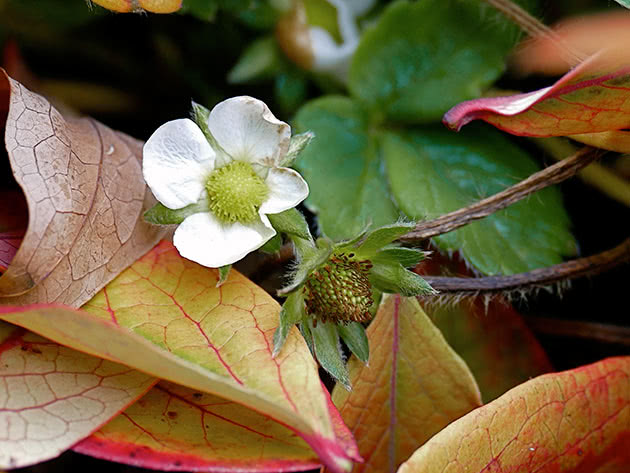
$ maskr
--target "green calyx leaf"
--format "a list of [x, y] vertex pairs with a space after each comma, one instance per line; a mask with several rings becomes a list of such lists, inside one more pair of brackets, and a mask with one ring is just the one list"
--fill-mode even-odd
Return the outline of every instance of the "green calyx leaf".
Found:
[[166, 207], [162, 204], [158, 203], [153, 207], [145, 212], [144, 218], [147, 222], [158, 225], [165, 225], [180, 224], [189, 216], [197, 213], [208, 212], [208, 205], [207, 201], [203, 199], [194, 204], [191, 204], [183, 208], [174, 210]]
[[280, 162], [281, 166], [287, 166], [291, 165], [300, 154], [310, 143], [315, 137], [314, 133], [310, 131], [309, 131], [292, 136], [289, 147], [289, 149], [283, 160]]
[[406, 268], [414, 268], [419, 262], [423, 261], [430, 252], [425, 252], [415, 248], [390, 246], [384, 248], [375, 255], [372, 259], [373, 263], [382, 263], [386, 264], [391, 263], [397, 263]]
[[259, 250], [263, 252], [268, 254], [272, 254], [276, 253], [281, 249], [283, 241], [281, 234], [277, 234], [266, 242]]
[[274, 345], [272, 355], [274, 358], [280, 352], [285, 342], [291, 328], [305, 317], [304, 302], [303, 295], [299, 290], [290, 294], [285, 301], [283, 305], [279, 316], [280, 318], [279, 325], [274, 333], [273, 340]]
[[333, 244], [329, 239], [323, 238], [319, 238], [315, 244], [300, 238], [293, 239], [300, 260], [297, 268], [292, 277], [292, 282], [284, 288], [278, 291], [279, 295], [287, 294], [302, 286], [313, 271], [327, 261], [332, 254], [335, 248]]
[[364, 326], [360, 323], [356, 322], [352, 322], [346, 325], [344, 324], [338, 324], [337, 327], [338, 332], [344, 342], [353, 354], [364, 363], [367, 363], [369, 359], [369, 345]]
[[199, 127], [211, 146], [215, 152], [225, 154], [225, 152], [221, 146], [218, 143], [210, 131], [207, 124], [210, 113], [210, 110], [203, 106], [191, 100], [192, 109], [191, 113], [192, 119]]
[[394, 224], [386, 225], [371, 231], [368, 233], [363, 241], [356, 246], [356, 252], [359, 257], [369, 259], [376, 255], [383, 247], [393, 242], [410, 231], [415, 227], [416, 223], [396, 223]]
[[312, 241], [312, 237], [309, 230], [307, 222], [301, 213], [296, 208], [292, 208], [280, 213], [267, 215], [272, 225], [277, 232], [296, 236], [302, 239]]
[[386, 293], [398, 293], [404, 296], [409, 297], [423, 295], [438, 294], [422, 277], [417, 274], [406, 269], [398, 263], [392, 263], [375, 262], [370, 272], [370, 282], [377, 288]]
[[318, 323], [315, 327], [309, 319], [308, 324], [315, 356], [321, 367], [329, 373], [333, 378], [341, 383], [347, 390], [351, 390], [351, 385], [348, 371], [343, 358], [339, 341], [338, 326], [332, 323]]
[[216, 285], [216, 287], [220, 287], [228, 279], [230, 271], [232, 267], [232, 265], [226, 265], [218, 268], [219, 272], [219, 279]]

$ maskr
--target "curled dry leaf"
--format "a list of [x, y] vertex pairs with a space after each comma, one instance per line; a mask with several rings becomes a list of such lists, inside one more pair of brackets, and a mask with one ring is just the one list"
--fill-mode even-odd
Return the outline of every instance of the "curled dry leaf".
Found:
[[272, 358], [273, 334], [277, 326], [280, 307], [268, 294], [234, 270], [224, 284], [217, 288], [218, 270], [206, 268], [182, 258], [170, 243], [162, 242], [120, 275], [79, 311], [62, 305], [0, 306], [1, 318], [80, 351], [125, 364], [160, 378], [233, 401], [269, 416], [290, 428], [305, 440], [324, 463], [337, 472], [350, 470], [352, 460], [360, 459], [353, 441], [330, 410], [327, 391], [322, 387], [315, 363], [297, 329], [292, 330], [280, 355]]
[[367, 331], [371, 349], [369, 365], [365, 365], [353, 356], [348, 364], [353, 388], [350, 393], [338, 384], [333, 392], [333, 400], [340, 410], [342, 417], [354, 434], [365, 463], [355, 465], [353, 472], [393, 473], [402, 462], [416, 449], [448, 424], [481, 404], [480, 394], [474, 379], [465, 363], [448, 345], [438, 330], [424, 313], [415, 299], [395, 295], [387, 296]]
[[512, 389], [498, 399], [474, 411], [451, 424], [426, 443], [399, 469], [399, 473], [450, 473], [466, 471], [470, 473], [493, 472], [582, 473], [627, 472], [630, 461], [630, 357], [607, 359], [597, 363], [561, 373], [543, 375]]
[[100, 359], [59, 345], [20, 328], [1, 322], [0, 327], [0, 410], [0, 468], [17, 468], [41, 462], [55, 457], [96, 430], [144, 394], [158, 381], [154, 378], [124, 366]]
[[572, 49], [589, 56], [601, 50], [622, 45], [625, 49], [630, 42], [630, 16], [627, 11], [615, 9], [615, 10], [581, 16], [571, 17], [553, 26], [554, 35], [540, 35], [535, 38], [524, 41], [516, 51], [512, 59], [513, 67], [521, 74], [540, 73], [551, 75], [561, 75], [577, 64], [568, 61], [562, 44], [571, 45]]
[[460, 103], [445, 114], [443, 122], [451, 128], [457, 130], [473, 120], [481, 119], [503, 130], [516, 135], [540, 137], [559, 136], [568, 136], [581, 141], [593, 140], [594, 134], [623, 130], [630, 127], [630, 67], [627, 62], [626, 53], [616, 48], [595, 55], [582, 63], [551, 86], [534, 92], [509, 96], [483, 98]]
[[318, 468], [321, 463], [310, 447], [296, 434], [267, 416], [248, 409], [241, 405], [225, 399], [166, 382], [161, 382], [144, 397], [92, 436], [73, 447], [76, 452], [149, 469], [186, 471], [259, 472], [298, 471]]
[[[142, 218], [143, 211], [153, 205], [154, 201], [143, 180], [141, 169], [142, 143], [88, 118], [64, 117], [44, 98], [30, 91], [0, 70], [0, 128], [4, 127], [6, 148], [15, 179], [25, 195], [28, 208], [28, 225], [22, 243], [6, 271], [0, 278], [0, 304], [18, 305], [59, 301], [77, 308], [87, 301], [108, 282], [154, 245], [163, 233], [160, 228], [146, 224]], [[11, 211], [3, 205], [0, 215]]]

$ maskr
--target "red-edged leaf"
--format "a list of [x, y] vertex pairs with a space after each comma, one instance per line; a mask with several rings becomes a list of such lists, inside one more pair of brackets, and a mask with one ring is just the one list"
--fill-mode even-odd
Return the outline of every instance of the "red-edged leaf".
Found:
[[560, 373], [543, 375], [514, 388], [498, 399], [472, 412], [448, 426], [424, 445], [399, 469], [399, 473], [452, 473], [456, 472], [479, 473], [484, 472], [523, 473], [528, 472], [547, 473], [623, 473], [629, 471], [630, 455], [630, 357], [608, 359], [591, 365]]
[[25, 467], [55, 457], [96, 430], [144, 394], [158, 381], [154, 378], [122, 365], [99, 359], [59, 345], [20, 328], [1, 322], [0, 327], [0, 467], [5, 468]]
[[365, 365], [354, 357], [348, 362], [353, 389], [350, 393], [338, 384], [333, 391], [333, 400], [339, 408], [343, 418], [356, 437], [360, 452], [366, 463], [355, 465], [353, 472], [371, 472], [376, 473], [393, 472], [416, 448], [449, 423], [481, 404], [478, 388], [472, 375], [463, 361], [448, 345], [414, 298], [404, 298], [398, 295], [387, 296], [367, 331], [371, 349], [369, 365]]
[[[146, 396], [92, 436], [73, 447], [76, 452], [145, 468], [182, 471], [270, 472], [300, 471], [320, 467], [320, 461], [309, 446], [292, 431], [268, 417], [225, 399], [163, 381]], [[341, 424], [340, 435], [348, 435], [347, 428]]]
[[203, 267], [182, 258], [170, 243], [163, 242], [121, 274], [79, 311], [63, 306], [0, 307], [2, 318], [68, 346], [101, 357], [123, 363], [163, 379], [237, 402], [273, 418], [298, 433], [330, 468], [339, 472], [349, 470], [356, 451], [348, 437], [339, 438], [334, 418], [330, 412], [327, 393], [320, 382], [315, 362], [297, 329], [292, 330], [282, 351], [276, 358], [272, 358], [273, 334], [277, 326], [280, 307], [266, 292], [233, 270], [225, 283], [217, 288], [218, 270]]
[[543, 137], [595, 133], [622, 129], [630, 127], [630, 67], [622, 54], [615, 50], [592, 57], [567, 74], [552, 86], [533, 92], [503, 97], [484, 98], [460, 103], [446, 113], [443, 120], [446, 125], [457, 130], [472, 120], [481, 119], [503, 130], [517, 135]]

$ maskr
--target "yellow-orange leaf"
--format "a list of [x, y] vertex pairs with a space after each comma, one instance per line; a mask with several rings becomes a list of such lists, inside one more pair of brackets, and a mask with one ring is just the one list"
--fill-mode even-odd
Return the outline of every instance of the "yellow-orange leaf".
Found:
[[256, 472], [299, 471], [316, 468], [320, 463], [315, 454], [303, 440], [290, 430], [269, 418], [225, 399], [162, 381], [143, 398], [92, 436], [76, 446], [75, 451], [97, 457], [142, 467], [161, 470], [170, 469], [186, 471], [241, 471]]
[[157, 379], [124, 366], [90, 356], [62, 346], [9, 324], [0, 323], [0, 466], [4, 468], [15, 468], [33, 464], [55, 457], [96, 430], [149, 390]]
[[182, 0], [92, 0], [94, 3], [112, 11], [121, 13], [136, 12], [140, 12], [144, 10], [154, 13], [172, 13], [177, 11], [181, 8]]
[[367, 330], [371, 350], [369, 366], [352, 357], [349, 366], [353, 389], [351, 393], [337, 386], [333, 392], [333, 402], [338, 406], [345, 422], [354, 434], [365, 463], [355, 465], [353, 472], [395, 472], [398, 465], [429, 438], [448, 424], [481, 404], [480, 395], [474, 379], [464, 362], [447, 344], [439, 331], [424, 313], [415, 299], [396, 295], [387, 297]]
[[474, 411], [448, 426], [423, 446], [399, 469], [399, 473], [446, 473], [465, 472], [472, 473], [491, 472], [516, 473], [526, 472], [547, 473], [626, 473], [630, 464], [630, 357], [608, 359], [591, 365], [560, 373], [543, 375], [514, 388], [498, 399]]
[[121, 274], [79, 311], [63, 306], [36, 306], [24, 308], [0, 307], [2, 318], [73, 348], [128, 365], [153, 375], [191, 388], [223, 397], [266, 414], [288, 426], [304, 438], [326, 464], [337, 471], [350, 469], [350, 458], [357, 458], [351, 441], [338, 439], [327, 403], [327, 394], [321, 385], [316, 366], [304, 341], [295, 328], [290, 334], [279, 357], [272, 358], [273, 334], [277, 326], [280, 307], [267, 293], [235, 271], [231, 271], [229, 280], [217, 289], [218, 271], [200, 266], [182, 258], [170, 243], [163, 242]]

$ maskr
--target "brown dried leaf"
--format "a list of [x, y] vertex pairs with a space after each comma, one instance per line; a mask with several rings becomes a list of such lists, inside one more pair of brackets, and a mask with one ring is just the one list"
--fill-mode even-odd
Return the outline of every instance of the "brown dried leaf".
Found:
[[78, 308], [119, 273], [151, 248], [163, 234], [163, 230], [143, 222], [142, 213], [155, 202], [143, 179], [141, 168], [142, 143], [121, 133], [112, 130], [90, 118], [63, 117], [46, 99], [28, 90], [0, 69], [0, 128], [4, 123], [6, 148], [15, 179], [25, 194], [29, 212], [28, 227], [21, 245], [7, 270], [0, 278], [0, 304], [18, 305], [40, 302], [61, 302]]

